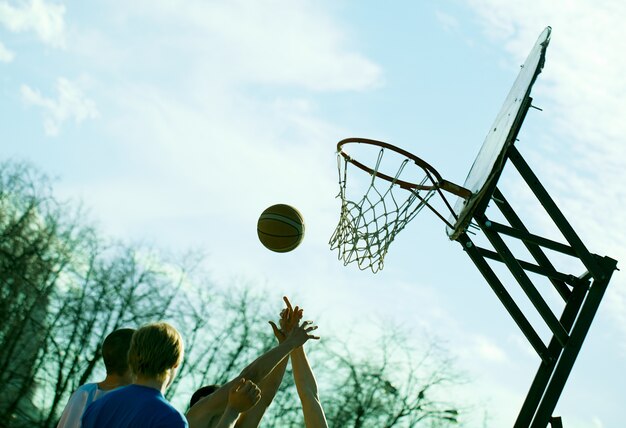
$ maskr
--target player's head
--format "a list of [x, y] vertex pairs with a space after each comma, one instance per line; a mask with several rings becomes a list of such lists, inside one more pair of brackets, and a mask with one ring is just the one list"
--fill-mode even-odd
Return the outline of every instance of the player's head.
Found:
[[111, 375], [126, 376], [129, 370], [128, 361], [128, 352], [130, 347], [131, 339], [136, 329], [123, 328], [114, 331], [106, 337], [102, 345], [102, 356], [106, 369], [107, 375]]
[[141, 377], [152, 378], [162, 382], [167, 382], [167, 387], [171, 383], [175, 376], [176, 370], [182, 361], [184, 352], [184, 347], [182, 338], [179, 332], [172, 326], [164, 322], [158, 322], [143, 326], [136, 331], [133, 335], [128, 355], [128, 359], [129, 365], [134, 376]]
[[191, 407], [202, 398], [203, 398], [213, 393], [219, 389], [220, 385], [207, 385], [202, 387], [195, 391], [192, 395], [189, 403], [189, 407]]

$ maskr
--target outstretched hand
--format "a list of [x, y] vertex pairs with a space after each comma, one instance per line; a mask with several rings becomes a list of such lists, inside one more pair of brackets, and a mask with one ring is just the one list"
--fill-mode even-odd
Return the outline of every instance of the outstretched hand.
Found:
[[242, 379], [230, 389], [228, 399], [228, 406], [240, 413], [242, 413], [248, 410], [256, 404], [261, 399], [261, 391], [256, 384], [249, 380]]
[[273, 321], [268, 321], [271, 326], [274, 334], [279, 343], [281, 343], [286, 339], [286, 335], [283, 330], [278, 327]]
[[303, 316], [303, 309], [298, 306], [297, 305], [294, 309], [286, 295], [283, 299], [286, 305], [286, 307], [281, 313], [280, 325], [285, 334], [289, 334], [299, 323]]
[[293, 328], [295, 326], [297, 326], [302, 317], [303, 310], [297, 306], [293, 310], [291, 303], [286, 296], [282, 298], [287, 306], [280, 312], [279, 327], [272, 321], [268, 321], [272, 328], [274, 333], [279, 343], [283, 342], [288, 334]]
[[287, 336], [285, 340], [288, 341], [293, 341], [295, 347], [301, 346], [310, 339], [318, 340], [321, 338], [310, 333], [318, 328], [318, 326], [314, 325], [312, 321], [304, 321], [302, 324], [298, 325], [291, 330]]
[[300, 322], [303, 316], [303, 309], [298, 306], [293, 307], [287, 297], [283, 297], [286, 307], [281, 311], [279, 324], [280, 328], [272, 321], [269, 322], [278, 341], [282, 343], [285, 340], [290, 337], [296, 343], [295, 347], [300, 346], [305, 343], [308, 339], [319, 339], [319, 337], [310, 333], [318, 327], [312, 324], [312, 321], [306, 321], [300, 325]]

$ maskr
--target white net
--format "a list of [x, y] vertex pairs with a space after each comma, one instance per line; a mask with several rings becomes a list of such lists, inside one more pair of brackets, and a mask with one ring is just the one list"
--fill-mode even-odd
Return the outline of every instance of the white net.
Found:
[[[356, 261], [361, 270], [370, 269], [375, 273], [383, 268], [385, 256], [391, 243], [399, 232], [407, 225], [426, 204], [436, 190], [403, 189], [396, 183], [401, 177], [410, 159], [401, 159], [391, 182], [371, 173], [369, 182], [361, 183], [365, 190], [359, 193], [360, 199], [351, 197], [347, 188], [347, 169], [353, 164], [339, 153], [337, 153], [340, 191], [337, 197], [342, 199], [341, 212], [339, 222], [330, 239], [331, 250], [338, 250], [338, 257], [346, 265]], [[385, 151], [382, 147], [378, 154], [374, 171], [379, 171]], [[424, 175], [418, 184], [432, 183], [432, 178], [424, 171]]]

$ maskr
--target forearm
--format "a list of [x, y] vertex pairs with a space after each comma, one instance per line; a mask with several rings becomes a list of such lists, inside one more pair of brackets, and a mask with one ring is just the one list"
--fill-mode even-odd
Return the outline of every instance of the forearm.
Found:
[[215, 392], [209, 396], [202, 399], [189, 409], [186, 415], [191, 428], [200, 428], [206, 426], [209, 420], [217, 415], [221, 415], [226, 407], [228, 400], [228, 390], [242, 378], [249, 380], [258, 385], [281, 361], [286, 359], [294, 346], [292, 341], [285, 340], [280, 344], [270, 350], [258, 358], [244, 369], [237, 377], [221, 387]]
[[317, 384], [303, 348], [299, 347], [291, 353], [291, 357], [294, 379], [297, 391], [301, 401], [306, 428], [327, 428], [327, 423], [324, 412], [319, 399]]
[[297, 347], [291, 354], [291, 359], [295, 384], [299, 395], [305, 394], [317, 396], [318, 390], [315, 378], [311, 369], [303, 347]]
[[244, 368], [239, 377], [242, 377], [258, 384], [282, 361], [287, 357], [294, 348], [293, 342], [288, 340], [287, 339], [258, 358], [245, 368]]
[[238, 419], [236, 425], [237, 428], [254, 428], [258, 427], [263, 416], [266, 410], [269, 406], [274, 398], [282, 381], [288, 362], [288, 358], [284, 358], [258, 385], [261, 390], [261, 399], [255, 406], [241, 415]]
[[288, 362], [288, 357], [284, 357], [274, 368], [258, 385], [262, 393], [261, 399], [255, 407], [263, 405], [267, 408], [275, 396], [282, 382]]
[[226, 407], [226, 408], [221, 418], [218, 423], [214, 428], [233, 428], [239, 416], [239, 412], [238, 412], [230, 407]]

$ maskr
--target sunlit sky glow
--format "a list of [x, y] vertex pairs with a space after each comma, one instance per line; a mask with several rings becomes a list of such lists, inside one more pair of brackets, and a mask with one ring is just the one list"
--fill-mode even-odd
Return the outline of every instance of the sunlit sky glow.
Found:
[[[67, 1], [0, 1], [0, 157], [28, 160], [58, 179], [55, 188], [63, 198], [82, 199], [103, 232], [126, 240], [148, 242], [175, 252], [200, 247], [207, 253], [208, 267], [220, 282], [244, 278], [299, 297], [309, 316], [321, 318], [320, 333], [359, 323], [362, 318], [393, 318], [406, 326], [441, 338], [473, 381], [457, 394], [487, 407], [489, 426], [511, 426], [540, 361], [457, 242], [448, 241], [443, 223], [425, 211], [392, 244], [383, 272], [375, 275], [342, 265], [327, 244], [339, 214], [335, 143], [349, 135], [385, 140], [424, 157], [452, 182], [462, 183], [489, 127], [530, 48], [546, 25], [554, 28], [545, 68], [533, 90], [534, 103], [544, 110], [530, 112], [517, 145], [592, 252], [625, 261], [626, 160], [626, 58], [624, 54], [626, 3], [620, 1], [538, 1], [454, 0], [439, 2], [314, 1]], [[616, 273], [556, 410], [567, 427], [622, 427], [626, 353], [626, 288], [622, 273]], [[262, 209], [275, 203], [289, 203], [302, 211], [308, 231], [302, 246], [290, 254], [274, 254], [264, 249], [256, 239], [255, 222]], [[514, 176], [502, 176], [502, 187], [516, 197], [511, 203], [547, 236], [552, 232]], [[483, 413], [467, 418], [468, 427], [482, 426]]]

